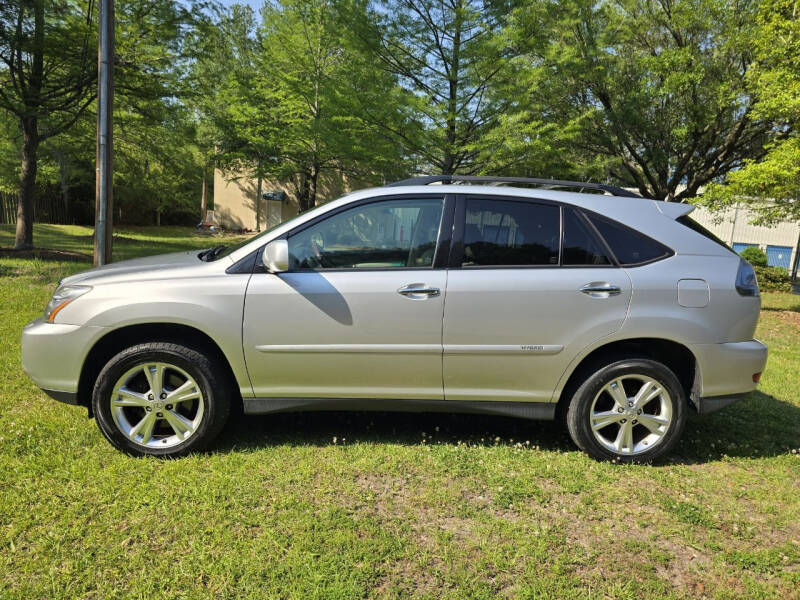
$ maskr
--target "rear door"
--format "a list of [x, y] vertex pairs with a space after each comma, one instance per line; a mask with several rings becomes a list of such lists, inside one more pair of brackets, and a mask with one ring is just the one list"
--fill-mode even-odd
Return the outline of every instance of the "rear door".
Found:
[[631, 296], [631, 283], [624, 270], [616, 265], [610, 252], [581, 212], [549, 202], [508, 197], [466, 195], [457, 202], [443, 330], [443, 368], [446, 400], [550, 401], [557, 382], [572, 358], [588, 344], [621, 328]]

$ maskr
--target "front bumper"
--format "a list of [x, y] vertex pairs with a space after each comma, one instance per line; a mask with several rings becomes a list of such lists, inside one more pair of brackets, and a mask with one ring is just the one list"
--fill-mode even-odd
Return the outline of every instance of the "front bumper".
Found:
[[767, 359], [768, 351], [765, 345], [755, 339], [743, 342], [712, 344], [695, 344], [688, 346], [696, 358], [699, 379], [694, 390], [695, 394], [701, 401], [705, 400], [709, 405], [718, 405], [720, 409], [732, 401], [722, 401], [722, 397], [739, 397], [755, 389], [758, 385], [753, 379], [754, 375], [763, 372]]
[[33, 381], [49, 395], [57, 400], [72, 403], [77, 403], [78, 386], [83, 363], [90, 349], [109, 329], [102, 327], [69, 325], [46, 322], [42, 317], [29, 323], [23, 328], [21, 344], [23, 369]]

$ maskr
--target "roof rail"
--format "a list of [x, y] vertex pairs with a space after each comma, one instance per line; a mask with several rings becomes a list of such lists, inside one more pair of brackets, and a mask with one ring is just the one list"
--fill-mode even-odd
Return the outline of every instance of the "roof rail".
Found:
[[394, 187], [418, 185], [428, 185], [436, 183], [444, 184], [461, 182], [504, 183], [516, 183], [536, 185], [546, 188], [575, 188], [600, 190], [615, 196], [641, 198], [638, 194], [617, 186], [595, 183], [539, 178], [490, 176], [446, 175], [428, 175], [403, 180], [387, 184], [386, 187]]

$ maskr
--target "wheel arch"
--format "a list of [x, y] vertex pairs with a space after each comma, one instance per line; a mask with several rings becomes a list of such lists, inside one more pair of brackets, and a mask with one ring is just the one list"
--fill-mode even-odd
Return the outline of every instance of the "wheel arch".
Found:
[[661, 338], [640, 337], [612, 341], [601, 345], [588, 352], [574, 367], [558, 393], [556, 414], [558, 419], [563, 418], [573, 394], [588, 374], [596, 370], [603, 364], [627, 358], [645, 358], [660, 362], [672, 370], [678, 378], [691, 405], [694, 391], [698, 389], [700, 373], [695, 355], [687, 346], [672, 340]]
[[196, 350], [205, 351], [222, 366], [228, 378], [234, 394], [234, 398], [239, 407], [242, 403], [239, 386], [229, 361], [217, 342], [207, 334], [196, 328], [188, 325], [172, 323], [144, 323], [121, 327], [108, 332], [93, 345], [83, 362], [78, 385], [77, 403], [88, 408], [90, 417], [92, 416], [91, 399], [92, 391], [98, 376], [105, 365], [113, 356], [128, 347], [145, 342], [170, 342], [188, 346]]

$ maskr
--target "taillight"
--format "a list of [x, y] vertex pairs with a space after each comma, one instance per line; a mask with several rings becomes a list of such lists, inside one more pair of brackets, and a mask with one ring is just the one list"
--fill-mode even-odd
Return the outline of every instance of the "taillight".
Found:
[[750, 296], [752, 297], [759, 296], [759, 290], [756, 275], [752, 265], [743, 259], [740, 259], [735, 285], [737, 292], [742, 296]]

